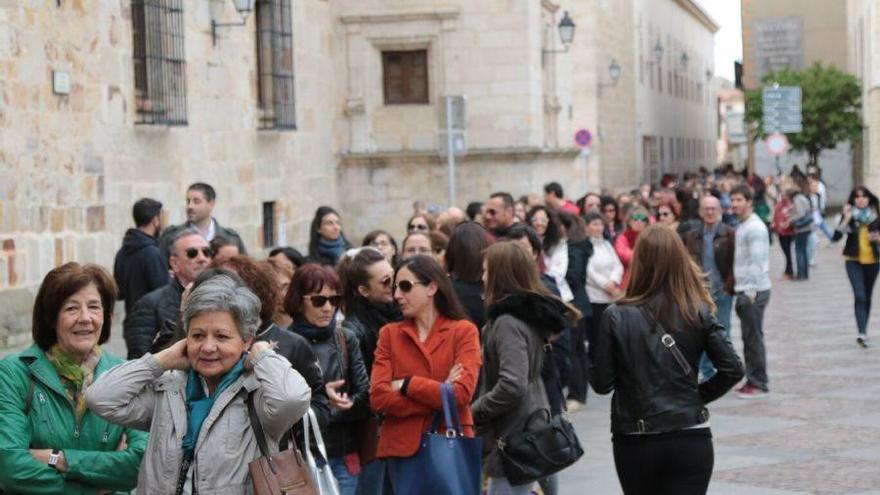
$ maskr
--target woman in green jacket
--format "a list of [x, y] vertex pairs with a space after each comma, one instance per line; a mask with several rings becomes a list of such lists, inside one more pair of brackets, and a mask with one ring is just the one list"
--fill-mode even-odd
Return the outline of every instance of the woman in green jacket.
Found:
[[0, 362], [0, 493], [33, 494], [88, 494], [130, 491], [136, 484], [138, 469], [146, 444], [146, 433], [110, 424], [87, 410], [83, 392], [101, 373], [124, 361], [102, 349], [100, 345], [109, 339], [116, 287], [110, 275], [100, 266], [69, 263], [49, 272], [43, 281], [34, 304], [32, 330], [34, 345], [19, 354], [8, 356]]

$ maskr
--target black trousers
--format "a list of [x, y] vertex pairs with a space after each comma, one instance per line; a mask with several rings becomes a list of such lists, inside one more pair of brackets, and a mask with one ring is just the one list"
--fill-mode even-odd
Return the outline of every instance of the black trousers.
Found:
[[794, 276], [794, 273], [792, 259], [792, 254], [791, 250], [794, 237], [793, 235], [780, 235], [779, 238], [781, 250], [782, 250], [785, 257], [785, 268], [784, 273], [790, 276]]
[[613, 449], [616, 468], [620, 483], [625, 495], [706, 495], [714, 464], [714, 453], [710, 428], [702, 428], [660, 434], [638, 435], [629, 435], [615, 434], [613, 438]]
[[586, 347], [586, 328], [589, 322], [590, 318], [580, 318], [577, 322], [571, 329], [570, 350], [571, 348], [571, 369], [569, 378], [567, 399], [585, 403], [587, 398], [588, 378], [588, 367]]

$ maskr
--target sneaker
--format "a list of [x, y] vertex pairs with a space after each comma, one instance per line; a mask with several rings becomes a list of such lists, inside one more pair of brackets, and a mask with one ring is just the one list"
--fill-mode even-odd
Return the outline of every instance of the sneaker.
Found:
[[577, 412], [581, 410], [585, 407], [584, 403], [573, 399], [569, 399], [566, 403], [566, 408], [568, 413], [572, 414]]
[[857, 342], [860, 346], [864, 348], [868, 348], [869, 346], [868, 339], [869, 341], [868, 336], [863, 334], [859, 334], [857, 338]]
[[750, 384], [748, 384], [743, 387], [737, 392], [738, 397], [742, 399], [755, 399], [762, 398], [766, 397], [769, 393]]

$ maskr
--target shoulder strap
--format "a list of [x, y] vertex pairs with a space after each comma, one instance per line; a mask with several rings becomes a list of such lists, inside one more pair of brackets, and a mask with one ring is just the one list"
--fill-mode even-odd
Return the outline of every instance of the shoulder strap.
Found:
[[25, 416], [28, 416], [31, 410], [35, 385], [35, 381], [33, 376], [28, 372], [28, 389], [27, 394], [25, 400], [25, 405], [23, 411]]
[[252, 392], [247, 395], [246, 401], [251, 425], [261, 453], [263, 457], [269, 458], [269, 451], [265, 434], [255, 408], [254, 401], [254, 392]]
[[345, 337], [344, 332], [340, 324], [337, 323], [335, 330], [335, 336], [337, 344], [338, 351], [342, 357], [343, 371], [344, 375], [348, 373], [349, 365], [349, 354], [347, 345], [347, 341]]
[[681, 368], [685, 375], [694, 380], [698, 379], [695, 372], [679, 349], [674, 338], [665, 331], [659, 321], [642, 305], [640, 308], [649, 324], [657, 329], [660, 335], [661, 342], [669, 351], [673, 356]]

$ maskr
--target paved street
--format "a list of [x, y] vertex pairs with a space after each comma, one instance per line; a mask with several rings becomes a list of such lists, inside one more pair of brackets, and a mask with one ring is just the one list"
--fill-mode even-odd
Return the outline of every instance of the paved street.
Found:
[[[761, 400], [744, 401], [731, 394], [711, 405], [711, 421], [715, 442], [715, 469], [709, 493], [713, 495], [880, 494], [880, 361], [877, 348], [863, 349], [856, 345], [851, 291], [844, 270], [839, 247], [820, 248], [817, 257], [818, 265], [806, 283], [778, 281], [783, 266], [778, 244], [771, 247], [771, 277], [774, 283], [765, 322], [771, 396]], [[573, 416], [586, 452], [580, 463], [562, 473], [560, 494], [620, 494], [612, 457], [609, 427], [609, 397], [599, 397], [591, 393], [587, 409]], [[742, 348], [738, 322], [734, 315], [733, 340], [741, 356]], [[876, 310], [869, 331], [880, 345]]]

